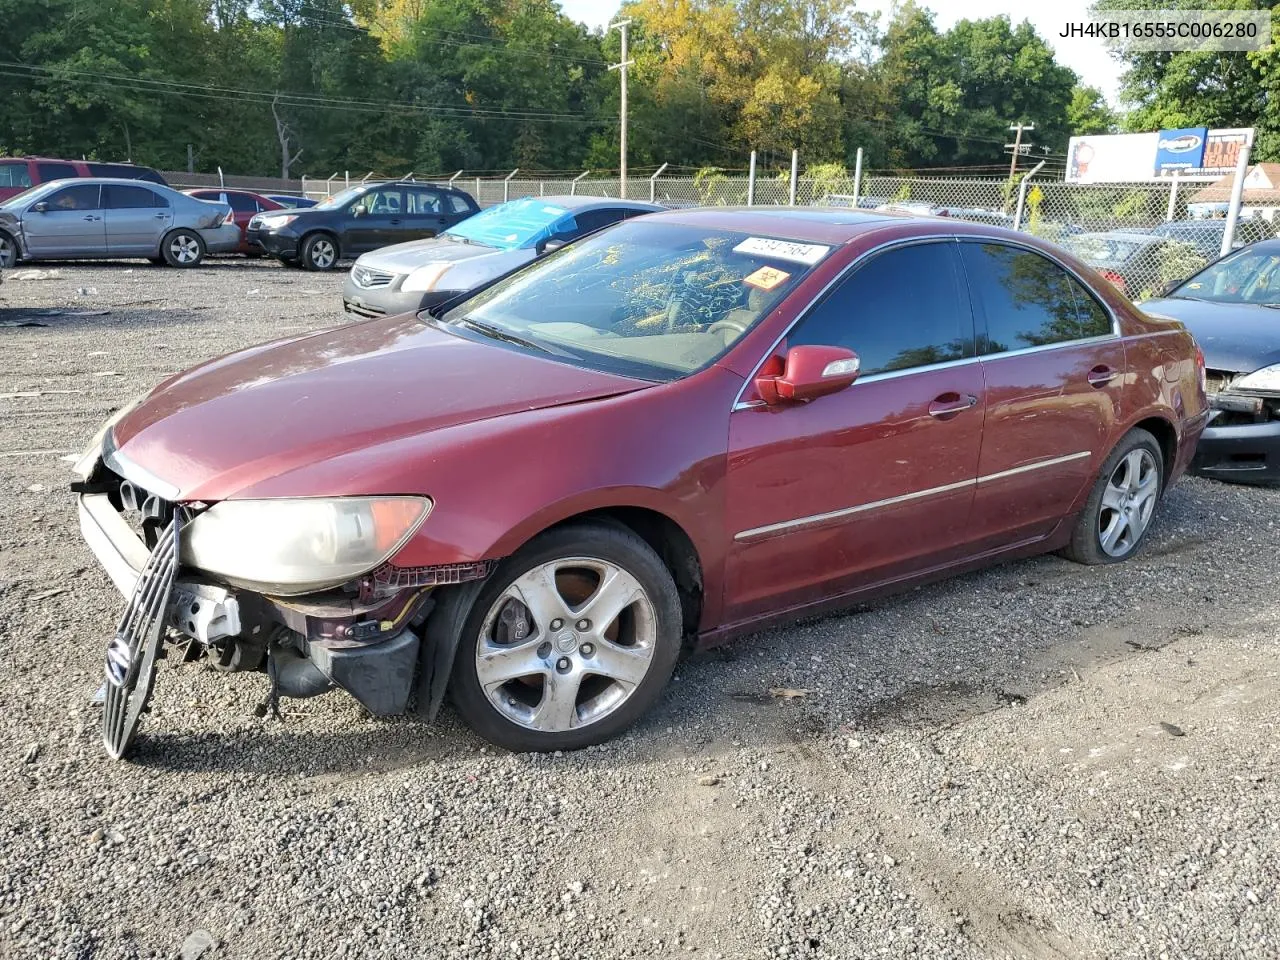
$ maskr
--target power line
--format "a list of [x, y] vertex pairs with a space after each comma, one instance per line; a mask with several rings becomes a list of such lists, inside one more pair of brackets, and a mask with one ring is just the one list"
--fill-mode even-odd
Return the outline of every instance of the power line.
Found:
[[516, 120], [520, 121], [601, 124], [614, 124], [616, 120], [589, 117], [581, 113], [483, 108], [466, 105], [422, 103], [411, 101], [383, 101], [328, 97], [278, 91], [254, 90], [206, 84], [193, 84], [173, 81], [0, 61], [0, 68], [9, 68], [5, 75], [36, 80], [60, 80], [73, 83], [72, 78], [88, 78], [75, 81], [140, 92], [169, 93], [240, 103], [246, 98], [253, 102], [268, 103], [274, 102], [293, 107], [308, 107], [370, 113], [401, 111], [421, 113], [435, 113], [463, 118]]

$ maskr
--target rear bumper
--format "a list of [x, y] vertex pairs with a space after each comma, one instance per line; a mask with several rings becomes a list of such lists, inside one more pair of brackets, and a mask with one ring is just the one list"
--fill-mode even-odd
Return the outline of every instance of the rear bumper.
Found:
[[1280, 421], [1226, 426], [1214, 426], [1212, 421], [1202, 434], [1189, 470], [1194, 475], [1247, 483], [1280, 481]]
[[207, 252], [212, 254], [234, 252], [239, 249], [241, 242], [241, 231], [238, 225], [233, 223], [221, 225], [215, 228], [199, 230], [201, 236], [205, 243]]

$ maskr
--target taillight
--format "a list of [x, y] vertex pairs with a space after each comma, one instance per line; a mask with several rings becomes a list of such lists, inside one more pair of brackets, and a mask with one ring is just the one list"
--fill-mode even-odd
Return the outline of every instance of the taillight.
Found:
[[232, 209], [228, 209], [227, 213], [223, 221], [223, 225], [228, 225], [234, 223], [234, 212]]
[[1207, 381], [1206, 362], [1204, 354], [1197, 342], [1195, 349], [1195, 362], [1201, 393], [1207, 393]]
[[1112, 283], [1122, 293], [1126, 293], [1126, 286], [1124, 278], [1122, 275], [1114, 271], [1104, 269], [1099, 271], [1099, 274], [1105, 279]]

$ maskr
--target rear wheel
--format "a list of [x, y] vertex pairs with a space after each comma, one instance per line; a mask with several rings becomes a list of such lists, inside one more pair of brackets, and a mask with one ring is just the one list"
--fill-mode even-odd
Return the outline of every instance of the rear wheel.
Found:
[[655, 702], [673, 669], [680, 649], [681, 617], [679, 598], [671, 575], [651, 547], [629, 530], [598, 524], [576, 524], [542, 534], [502, 564], [481, 591], [466, 618], [454, 663], [451, 688], [457, 711], [474, 731], [497, 746], [518, 751], [549, 751], [579, 748], [606, 741], [631, 725]]
[[1163, 453], [1155, 437], [1145, 430], [1135, 429], [1127, 434], [1107, 458], [1084, 509], [1080, 515], [1070, 543], [1062, 552], [1067, 558], [1089, 565], [1113, 563], [1126, 559], [1136, 552], [1148, 530], [1163, 488]]
[[195, 267], [201, 263], [205, 255], [205, 243], [197, 232], [184, 228], [179, 228], [166, 235], [161, 243], [161, 253], [166, 263], [171, 266], [184, 268]]
[[335, 239], [327, 234], [313, 234], [304, 241], [300, 251], [300, 259], [303, 266], [307, 269], [315, 271], [326, 271], [332, 269], [338, 261], [338, 247]]
[[0, 230], [0, 268], [11, 268], [17, 263], [17, 247], [16, 243], [10, 235]]

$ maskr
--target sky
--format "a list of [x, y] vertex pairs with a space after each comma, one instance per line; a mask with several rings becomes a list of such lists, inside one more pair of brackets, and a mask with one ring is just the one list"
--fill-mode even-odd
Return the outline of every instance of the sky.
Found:
[[[1085, 84], [1099, 88], [1113, 106], [1118, 106], [1118, 86], [1121, 67], [1107, 52], [1099, 41], [1085, 38], [1063, 39], [1058, 36], [1067, 22], [1088, 22], [1089, 0], [1057, 0], [1053, 2], [1027, 5], [1008, 0], [922, 0], [921, 5], [935, 11], [938, 28], [946, 29], [962, 18], [979, 19], [1007, 13], [1015, 23], [1028, 18], [1043, 38], [1053, 46], [1058, 62], [1075, 70]], [[594, 27], [606, 25], [620, 5], [609, 0], [561, 0], [561, 7], [570, 17]], [[880, 12], [882, 25], [887, 21], [893, 0], [855, 0], [856, 9], [868, 12]]]

